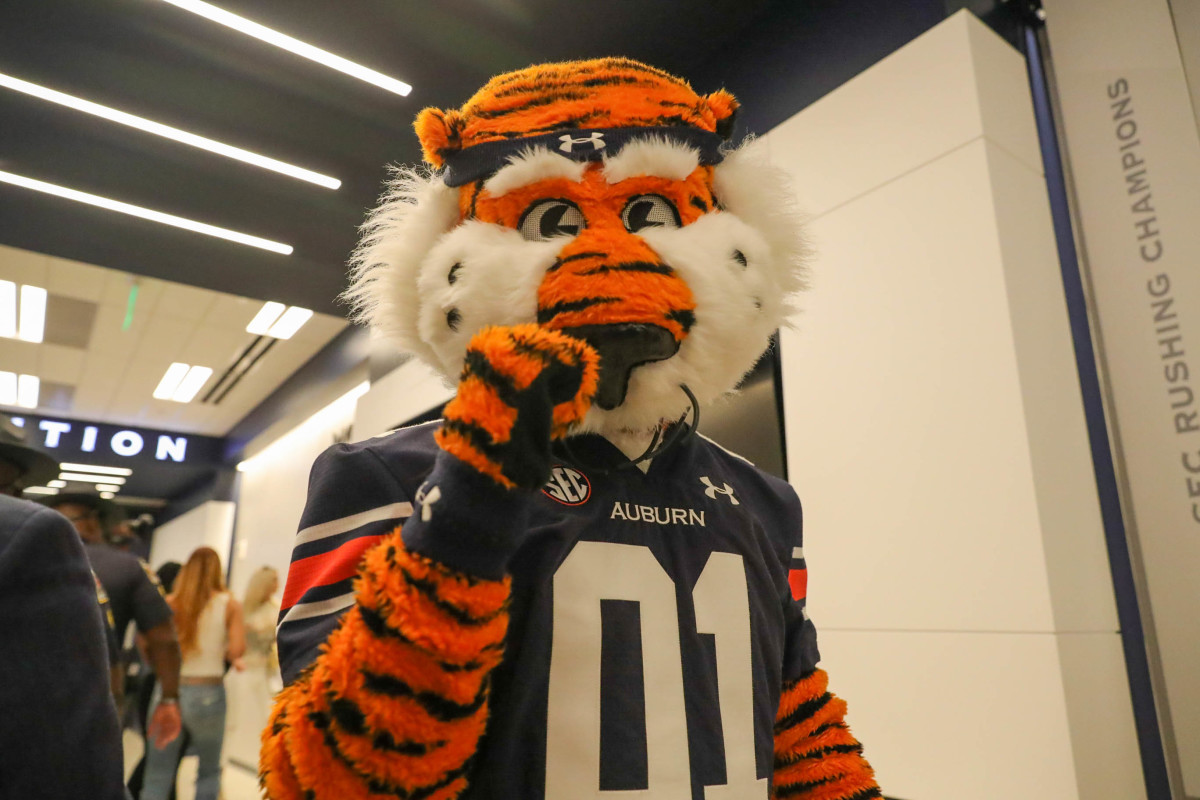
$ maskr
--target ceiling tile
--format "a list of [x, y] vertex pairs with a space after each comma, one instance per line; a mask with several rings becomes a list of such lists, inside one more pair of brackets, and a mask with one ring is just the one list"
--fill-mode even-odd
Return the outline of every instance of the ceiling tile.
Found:
[[37, 351], [38, 345], [14, 339], [0, 338], [0, 370], [28, 374], [37, 374], [39, 365]]
[[99, 305], [97, 312], [89, 348], [89, 356], [94, 353], [129, 357], [135, 350], [149, 326], [149, 315], [135, 315], [129, 330], [123, 330], [126, 313], [123, 307], [108, 305]]
[[45, 343], [37, 347], [36, 351], [39, 358], [38, 372], [42, 379], [70, 385], [78, 384], [83, 374], [85, 352], [80, 349], [53, 344]]
[[115, 356], [89, 352], [82, 368], [82, 374], [76, 386], [74, 401], [74, 411], [77, 415], [102, 421], [106, 419], [111, 399], [123, 377], [127, 359], [120, 355]]
[[45, 323], [44, 342], [82, 349], [87, 348], [91, 338], [98, 306], [95, 302], [62, 295], [52, 291], [47, 298]]
[[102, 268], [75, 261], [51, 257], [49, 263], [47, 288], [50, 293], [66, 297], [95, 302], [99, 302], [104, 293], [107, 281], [106, 271]]
[[166, 283], [160, 296], [155, 310], [156, 314], [166, 314], [179, 319], [199, 320], [204, 318], [218, 297], [217, 292], [176, 283]]
[[124, 312], [128, 305], [131, 288], [136, 284], [138, 291], [135, 297], [134, 309], [135, 317], [151, 313], [156, 305], [165, 285], [163, 281], [152, 278], [134, 275], [124, 272], [108, 270], [104, 290], [100, 302], [105, 305], [119, 306]]
[[29, 284], [45, 288], [48, 280], [49, 257], [38, 253], [0, 245], [0, 280], [7, 280], [23, 284]]

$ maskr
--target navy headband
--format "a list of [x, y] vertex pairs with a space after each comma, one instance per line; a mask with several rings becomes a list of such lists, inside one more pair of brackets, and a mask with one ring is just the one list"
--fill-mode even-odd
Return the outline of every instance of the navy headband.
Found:
[[725, 140], [717, 134], [690, 126], [643, 126], [595, 129], [570, 129], [529, 137], [485, 142], [448, 154], [445, 158], [444, 182], [447, 186], [456, 187], [489, 177], [507, 164], [510, 158], [529, 148], [542, 146], [558, 154], [576, 161], [598, 160], [605, 154], [613, 155], [632, 140], [654, 137], [685, 145], [698, 151], [701, 164], [712, 165], [723, 161], [721, 146]]

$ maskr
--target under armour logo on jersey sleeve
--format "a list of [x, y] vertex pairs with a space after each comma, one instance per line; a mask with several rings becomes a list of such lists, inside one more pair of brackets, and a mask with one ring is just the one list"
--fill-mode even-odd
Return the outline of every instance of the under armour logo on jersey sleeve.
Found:
[[421, 507], [421, 521], [428, 522], [431, 520], [433, 512], [433, 505], [437, 503], [441, 498], [440, 486], [433, 486], [428, 488], [423, 485], [416, 494], [416, 501]]
[[733, 488], [727, 483], [722, 483], [721, 487], [716, 486], [707, 476], [701, 476], [700, 480], [706, 486], [705, 495], [711, 499], [716, 499], [717, 495], [721, 494], [728, 497], [732, 505], [736, 506], [740, 504], [739, 500], [735, 497]]

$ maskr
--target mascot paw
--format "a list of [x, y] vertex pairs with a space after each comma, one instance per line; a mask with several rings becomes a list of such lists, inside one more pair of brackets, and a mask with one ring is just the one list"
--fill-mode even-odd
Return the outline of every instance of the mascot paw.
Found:
[[506, 488], [539, 489], [550, 476], [552, 440], [563, 436], [585, 416], [597, 391], [600, 355], [582, 340], [532, 324], [507, 327], [491, 327], [481, 330], [470, 340], [455, 398], [444, 409], [444, 425], [437, 435], [439, 447]]

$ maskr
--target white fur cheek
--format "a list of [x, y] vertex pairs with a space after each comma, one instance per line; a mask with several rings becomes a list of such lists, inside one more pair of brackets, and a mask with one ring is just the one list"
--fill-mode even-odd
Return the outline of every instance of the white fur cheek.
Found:
[[469, 221], [446, 234], [429, 252], [420, 266], [417, 284], [419, 337], [436, 353], [438, 367], [450, 378], [456, 379], [469, 341], [478, 330], [489, 325], [512, 325], [536, 321], [537, 290], [548, 268], [552, 266], [562, 245], [562, 241], [528, 242], [514, 230], [490, 223]]
[[772, 264], [772, 253], [762, 234], [729, 214], [713, 213], [684, 228], [646, 232], [646, 240], [688, 285], [696, 300], [696, 321], [672, 362], [680, 375], [669, 378], [686, 382], [703, 404], [731, 390], [754, 364], [781, 321], [781, 293]]

